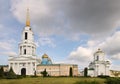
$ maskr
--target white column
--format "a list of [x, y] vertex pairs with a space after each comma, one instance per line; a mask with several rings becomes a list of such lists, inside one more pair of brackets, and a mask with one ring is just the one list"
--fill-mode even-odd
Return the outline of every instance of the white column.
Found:
[[32, 67], [32, 63], [31, 61], [30, 73], [31, 75], [33, 70]]
[[30, 55], [32, 55], [32, 46], [30, 46]]
[[22, 44], [22, 50], [21, 54], [23, 55], [24, 48]]
[[19, 63], [17, 63], [17, 74], [19, 74], [19, 69], [20, 71], [19, 67]]

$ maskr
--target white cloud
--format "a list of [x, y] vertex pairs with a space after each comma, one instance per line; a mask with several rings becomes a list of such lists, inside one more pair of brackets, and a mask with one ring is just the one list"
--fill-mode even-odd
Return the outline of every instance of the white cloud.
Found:
[[120, 71], [120, 65], [118, 65], [112, 64], [111, 69], [111, 70], [115, 70]]
[[118, 53], [116, 54], [111, 57], [113, 60], [120, 60], [120, 53]]
[[17, 55], [15, 51], [16, 51], [17, 47], [16, 46], [17, 42], [13, 39], [8, 39], [6, 40], [0, 40], [0, 56], [9, 56], [13, 55], [13, 56]]
[[6, 42], [0, 42], [0, 49], [9, 50], [13, 49], [12, 48], [12, 45]]
[[34, 25], [33, 26], [34, 30], [38, 33], [50, 36], [51, 35], [61, 35], [66, 36], [72, 39], [78, 39], [80, 35], [84, 33], [87, 34], [91, 35], [94, 37], [99, 36], [99, 38], [103, 37], [107, 35], [115, 30], [117, 26], [119, 26], [118, 22], [120, 21], [120, 11], [117, 9], [120, 9], [120, 5], [117, 3], [120, 3], [120, 1], [116, 0], [112, 1], [108, 0], [102, 0], [98, 1], [94, 0], [55, 0], [28, 0], [11, 0], [12, 2], [12, 6], [11, 10], [13, 14], [20, 22], [25, 23], [26, 9], [28, 5], [30, 9], [31, 21]]
[[69, 61], [67, 62], [71, 61], [71, 63], [79, 63], [77, 64], [83, 67], [87, 66], [90, 61], [92, 61], [93, 57], [93, 54], [91, 49], [83, 47], [78, 47], [77, 49], [71, 52], [68, 58]]
[[15, 49], [15, 45], [17, 42], [13, 39], [9, 39], [5, 40], [0, 40], [0, 49], [2, 50], [6, 50], [6, 51], [10, 50], [14, 50]]
[[50, 47], [55, 47], [56, 46], [53, 39], [49, 37], [39, 37], [38, 43], [37, 44], [41, 46], [44, 46], [48, 45]]
[[3, 51], [5, 52], [0, 52], [1, 57], [2, 55], [5, 56], [17, 56], [17, 53], [13, 51]]
[[[92, 51], [90, 49], [81, 47], [78, 47], [77, 50], [74, 51], [70, 53], [70, 58], [78, 60], [78, 61], [81, 60], [81, 61], [88, 60], [90, 59], [92, 55]], [[76, 58], [77, 57], [79, 58]]]
[[102, 42], [97, 46], [99, 46], [105, 51], [107, 55], [111, 56], [111, 58], [115, 58], [120, 59], [119, 55], [120, 49], [120, 44], [119, 46], [120, 40], [120, 31], [116, 31], [115, 33], [107, 38]]

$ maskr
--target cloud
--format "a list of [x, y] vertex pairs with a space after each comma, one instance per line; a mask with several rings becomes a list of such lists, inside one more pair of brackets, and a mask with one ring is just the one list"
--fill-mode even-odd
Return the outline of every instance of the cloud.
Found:
[[93, 55], [91, 54], [93, 54], [91, 49], [83, 47], [78, 47], [77, 49], [71, 52], [68, 58], [69, 61], [73, 61], [70, 63], [76, 63], [81, 66], [83, 67], [88, 66], [89, 62], [92, 61], [93, 57]]
[[111, 57], [113, 60], [120, 60], [120, 53], [118, 53], [116, 54]]
[[120, 10], [120, 4], [119, 6], [120, 1], [118, 0], [113, 0], [115, 1], [109, 0], [68, 0], [28, 0], [11, 0], [12, 2], [11, 10], [13, 14], [20, 22], [25, 23], [26, 9], [28, 5], [30, 9], [30, 11], [31, 21], [33, 25], [32, 25], [35, 31], [38, 33], [50, 36], [51, 35], [62, 35], [70, 38], [73, 39], [80, 36], [80, 34], [84, 34], [82, 33], [88, 34], [94, 37], [98, 36], [102, 37], [107, 35], [115, 30], [118, 25], [119, 27], [118, 23], [120, 20], [120, 13], [119, 8]]
[[[90, 49], [81, 47], [78, 47], [77, 50], [74, 51], [70, 53], [70, 59], [75, 59], [79, 61], [79, 60], [84, 61], [84, 60], [89, 60], [89, 57], [90, 59], [92, 54]], [[78, 58], [75, 57], [80, 57]], [[88, 59], [86, 59], [86, 58], [87, 58]]]
[[12, 45], [6, 42], [0, 42], [0, 49], [4, 50], [2, 49], [7, 50], [11, 50], [12, 46]]
[[99, 46], [105, 51], [107, 55], [111, 57], [113, 59], [114, 58], [115, 59], [119, 59], [120, 61], [120, 53], [119, 55], [120, 49], [120, 44], [119, 46], [120, 40], [120, 31], [116, 31], [115, 33], [107, 38], [102, 42], [97, 46]]
[[4, 39], [0, 40], [0, 56], [12, 56], [10, 55], [15, 56], [18, 54], [15, 52], [17, 48], [16, 46], [17, 42], [13, 39], [3, 40]]
[[55, 47], [56, 46], [53, 39], [50, 37], [42, 37], [40, 36], [37, 44], [41, 46], [45, 46], [48, 45], [50, 47]]
[[116, 65], [112, 64], [111, 69], [111, 70], [115, 70], [120, 71], [120, 65]]
[[3, 51], [5, 52], [0, 52], [1, 57], [2, 55], [5, 56], [17, 56], [17, 53], [12, 51]]
[[13, 50], [15, 47], [14, 43], [15, 45], [17, 42], [13, 39], [9, 39], [7, 40], [0, 40], [0, 50], [7, 50], [5, 51], [9, 50]]

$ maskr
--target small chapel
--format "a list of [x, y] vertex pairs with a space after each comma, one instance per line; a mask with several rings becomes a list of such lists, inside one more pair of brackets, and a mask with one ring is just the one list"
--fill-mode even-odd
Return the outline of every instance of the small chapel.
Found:
[[69, 76], [70, 74], [70, 69], [72, 69], [72, 75], [74, 76], [78, 76], [78, 65], [74, 64], [53, 64], [51, 58], [46, 54], [45, 53], [42, 57], [42, 61], [41, 59], [37, 57], [36, 52], [36, 45], [34, 41], [34, 34], [30, 25], [29, 9], [27, 9], [27, 13], [26, 24], [24, 28], [23, 28], [21, 41], [18, 45], [19, 47], [18, 51], [19, 50], [18, 56], [9, 56], [9, 60], [8, 58], [9, 66], [8, 64], [9, 69], [12, 68], [14, 72], [18, 75], [31, 75], [38, 74], [36, 75], [41, 76], [41, 72], [45, 70], [46, 68], [46, 72], [47, 70], [49, 76]]
[[110, 65], [111, 65], [110, 61], [106, 60], [105, 55], [105, 53], [100, 49], [99, 49], [94, 53], [93, 57], [94, 59], [92, 60], [94, 61], [89, 64], [88, 72], [88, 76], [94, 77], [101, 76], [110, 76]]

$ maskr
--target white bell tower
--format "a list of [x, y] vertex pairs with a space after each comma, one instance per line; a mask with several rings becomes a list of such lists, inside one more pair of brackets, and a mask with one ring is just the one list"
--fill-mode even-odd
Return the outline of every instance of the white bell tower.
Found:
[[32, 30], [30, 26], [29, 11], [29, 9], [27, 9], [27, 12], [26, 25], [23, 30], [22, 33], [21, 43], [17, 46], [19, 46], [19, 52], [18, 56], [10, 56], [9, 59], [9, 68], [12, 67], [14, 72], [19, 75], [34, 75], [34, 74], [36, 71], [37, 64], [41, 63], [40, 62], [40, 59], [37, 58], [36, 53], [36, 46], [34, 40], [34, 35]]
[[34, 42], [34, 36], [32, 30], [30, 26], [29, 13], [29, 9], [27, 9], [27, 15], [26, 22], [26, 26], [23, 31], [22, 34], [22, 41], [19, 45], [19, 56], [24, 56], [28, 57], [32, 56], [36, 56], [36, 46]]
[[102, 50], [101, 52], [101, 49], [98, 49], [98, 51], [94, 53], [94, 61], [104, 61], [105, 59], [105, 54]]

